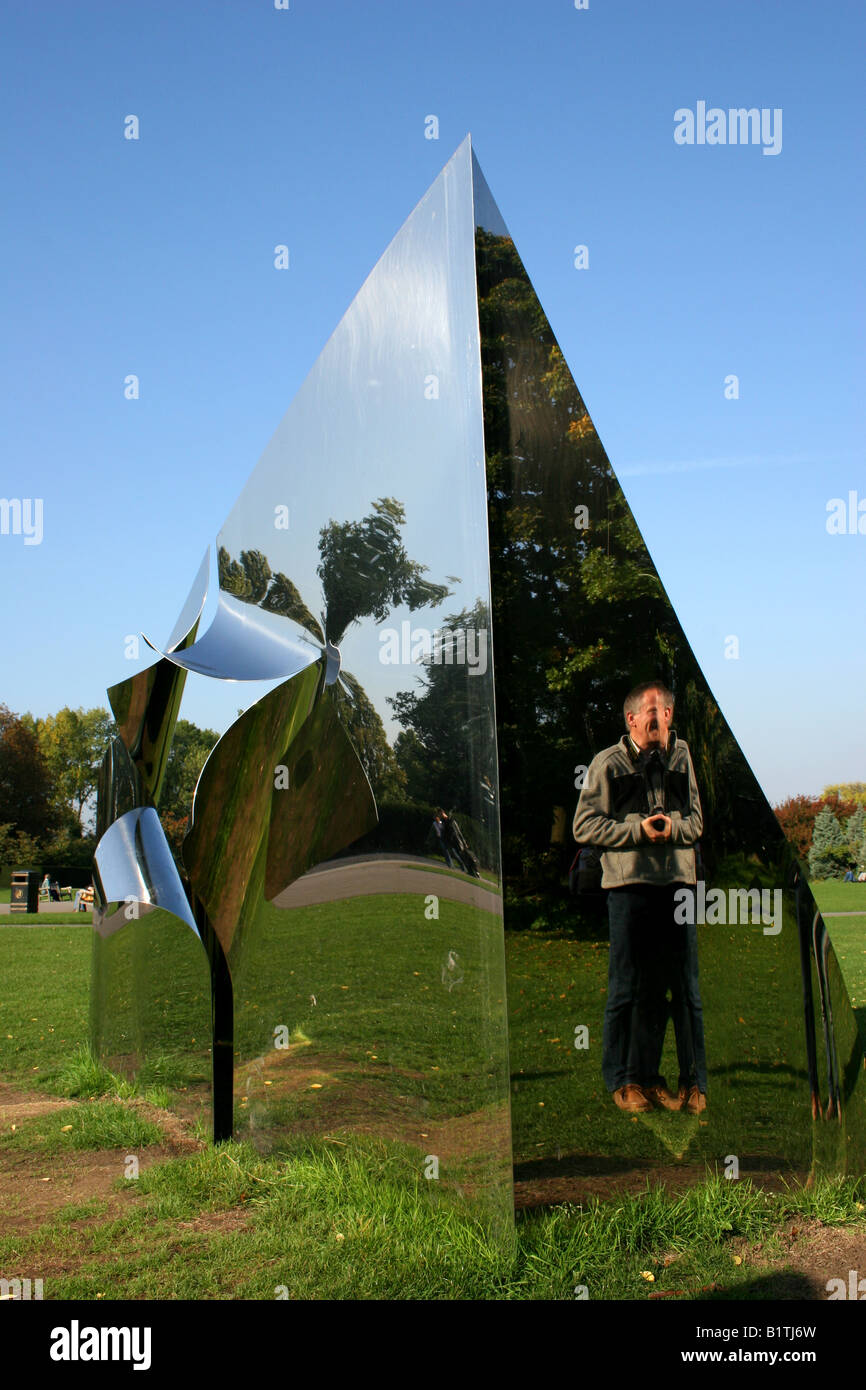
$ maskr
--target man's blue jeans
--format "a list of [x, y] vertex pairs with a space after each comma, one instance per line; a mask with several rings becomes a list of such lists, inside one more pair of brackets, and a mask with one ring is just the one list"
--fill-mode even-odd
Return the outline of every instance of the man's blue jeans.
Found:
[[674, 1021], [679, 1071], [678, 1086], [697, 1086], [705, 1093], [707, 1084], [702, 1008], [699, 988], [696, 928], [674, 922], [674, 892], [683, 885], [660, 886], [636, 885], [608, 891], [610, 942], [608, 993], [604, 1022], [602, 1072], [609, 1091], [630, 1083], [648, 1086], [657, 1083], [668, 1017]]

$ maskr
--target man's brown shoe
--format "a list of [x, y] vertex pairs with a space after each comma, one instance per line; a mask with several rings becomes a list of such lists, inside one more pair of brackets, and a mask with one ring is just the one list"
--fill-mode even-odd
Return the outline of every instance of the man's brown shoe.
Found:
[[643, 1087], [644, 1093], [654, 1106], [667, 1110], [681, 1110], [682, 1097], [671, 1093], [664, 1084], [657, 1084], [650, 1087]]
[[615, 1103], [621, 1110], [631, 1113], [644, 1113], [652, 1111], [653, 1107], [651, 1102], [644, 1093], [643, 1089], [637, 1084], [629, 1083], [614, 1091], [613, 1096]]
[[701, 1114], [706, 1110], [706, 1097], [697, 1086], [692, 1086], [688, 1091], [683, 1086], [680, 1091], [681, 1109], [690, 1114], [696, 1115]]

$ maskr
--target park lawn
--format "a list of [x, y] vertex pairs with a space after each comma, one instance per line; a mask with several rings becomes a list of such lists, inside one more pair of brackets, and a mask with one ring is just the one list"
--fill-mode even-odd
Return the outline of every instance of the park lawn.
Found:
[[[355, 902], [350, 922], [339, 902], [285, 912], [271, 908], [238, 973], [236, 1046], [240, 1060], [273, 1054], [273, 1024], [284, 1023], [303, 1043], [304, 1065], [318, 1063], [336, 1083], [280, 1090], [278, 1072], [261, 1073], [270, 1090], [261, 1094], [277, 1126], [332, 1130], [334, 1095], [365, 1091], [382, 1114], [402, 1099], [420, 1117], [441, 1118], [483, 1113], [504, 1102], [507, 1084], [501, 1031], [478, 1026], [498, 999], [485, 996], [484, 951], [496, 952], [497, 916], [442, 899], [442, 922], [424, 922], [414, 895], [391, 895], [384, 924], [374, 898]], [[539, 929], [506, 933], [513, 1145], [517, 1165], [564, 1154], [659, 1162], [715, 1163], [727, 1153], [753, 1153], [778, 1162], [779, 1169], [807, 1171], [811, 1160], [811, 1121], [802, 1100], [805, 1081], [798, 979], [782, 949], [790, 933], [771, 939], [758, 932], [706, 927], [701, 929], [701, 982], [704, 999], [712, 1109], [705, 1124], [681, 1114], [655, 1114], [635, 1122], [614, 1108], [600, 1074], [601, 1033], [607, 982], [607, 942]], [[7, 928], [0, 935], [0, 1072], [50, 1082], [60, 1050], [86, 1040], [91, 933], [72, 928]], [[153, 1001], [167, 1031], [164, 1053], [170, 1056], [178, 1022], [180, 965], [166, 958], [154, 976], [176, 984]], [[452, 992], [442, 987], [442, 967], [449, 950], [456, 950], [466, 977]], [[673, 1086], [677, 1079], [671, 1028], [662, 1066]], [[142, 1082], [175, 1085], [173, 1071], [149, 1069]], [[752, 1010], [743, 1007], [741, 978], [752, 981]], [[588, 1027], [588, 1049], [574, 1047], [579, 1026]], [[242, 1129], [250, 1118], [238, 1095], [235, 1115]], [[201, 1037], [198, 1014], [192, 1011], [189, 1036]], [[290, 1072], [297, 1053], [282, 1058]]]
[[6, 925], [18, 926], [25, 925], [37, 925], [50, 927], [63, 925], [92, 926], [92, 911], [78, 912], [71, 910], [67, 912], [47, 913], [12, 913], [8, 912], [0, 913], [0, 930]]
[[[823, 1285], [811, 1289], [788, 1269], [786, 1240], [792, 1222], [860, 1227], [865, 1183], [849, 1180], [778, 1194], [714, 1178], [674, 1198], [658, 1188], [608, 1202], [518, 1213], [514, 1230], [493, 1233], [421, 1178], [416, 1165], [396, 1146], [361, 1137], [335, 1145], [323, 1141], [295, 1143], [292, 1152], [264, 1158], [248, 1145], [201, 1146], [197, 1152], [145, 1165], [159, 1128], [116, 1099], [58, 1111], [52, 1119], [26, 1122], [11, 1143], [0, 1144], [0, 1164], [14, 1156], [17, 1182], [3, 1189], [0, 1210], [16, 1216], [16, 1230], [0, 1219], [0, 1270], [43, 1280], [45, 1300], [217, 1299], [566, 1300], [644, 1300], [669, 1293], [702, 1301], [824, 1297]], [[30, 1215], [25, 1200], [28, 1145], [34, 1175], [56, 1180], [71, 1161], [86, 1163], [85, 1135], [95, 1167], [117, 1171], [96, 1196]], [[130, 1145], [142, 1157], [139, 1177], [129, 1178]]]
[[38, 1087], [77, 1045], [86, 1042], [88, 1029], [91, 946], [92, 931], [76, 926], [26, 927], [0, 926], [0, 1078]]
[[[414, 1153], [401, 1144], [359, 1136], [289, 1138], [281, 1151], [263, 1157], [248, 1145], [198, 1146], [197, 1151], [144, 1166], [166, 1122], [165, 1112], [143, 1109], [144, 1101], [110, 1094], [27, 1119], [0, 1141], [0, 1167], [14, 1161], [17, 1181], [0, 1185], [0, 1271], [45, 1278], [44, 1298], [467, 1299], [572, 1299], [582, 1286], [590, 1299], [646, 1300], [650, 1294], [678, 1291], [681, 1297], [760, 1300], [793, 1295], [785, 1263], [785, 1226], [812, 1219], [833, 1226], [861, 1223], [866, 1183], [847, 1180], [777, 1194], [713, 1177], [677, 1197], [657, 1188], [610, 1202], [539, 1209], [517, 1215], [515, 1239], [489, 1228], [459, 1202], [421, 1176]], [[0, 932], [0, 1064], [4, 1080], [33, 1087], [69, 1062], [71, 1050], [85, 1038], [91, 939], [78, 929], [9, 929]], [[95, 1173], [116, 1165], [117, 1176], [86, 1202], [26, 1212], [27, 1174], [57, 1177], [91, 1156]], [[555, 946], [521, 935], [515, 960], [541, 1003], [555, 1004], [543, 992]], [[605, 951], [583, 942], [575, 958], [592, 984], [600, 977]], [[142, 1154], [142, 1171], [135, 1183], [123, 1176], [130, 1152]], [[106, 1074], [79, 1093], [125, 1089]], [[19, 1218], [15, 1231], [1, 1219], [4, 1210]], [[550, 1045], [545, 1035], [537, 1050], [543, 1060]]]
[[[378, 1083], [423, 1100], [428, 1114], [467, 1113], [507, 1095], [505, 996], [502, 974], [501, 918], [497, 914], [441, 897], [436, 921], [424, 918], [424, 899], [413, 893], [358, 897], [350, 905], [337, 901], [287, 911], [265, 907], [254, 938], [245, 949], [236, 978], [237, 1017], [236, 1046], [242, 1058], [273, 1051], [272, 1027], [276, 1020], [303, 1034], [308, 1056], [327, 1055], [347, 1079], [361, 1068]], [[457, 963], [449, 978], [448, 959]], [[316, 1104], [315, 1096], [299, 1103]]]
[[810, 881], [809, 887], [820, 911], [824, 913], [849, 912], [866, 912], [866, 883], [846, 883], [840, 880]]
[[866, 1024], [866, 912], [860, 914], [838, 918], [831, 918], [827, 923], [829, 933], [851, 1001], [861, 1023]]

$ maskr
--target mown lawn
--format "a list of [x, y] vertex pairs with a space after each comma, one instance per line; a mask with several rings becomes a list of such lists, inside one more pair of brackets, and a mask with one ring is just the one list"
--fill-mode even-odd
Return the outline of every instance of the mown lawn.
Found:
[[[584, 1288], [589, 1299], [642, 1299], [668, 1291], [678, 1297], [766, 1299], [779, 1295], [774, 1271], [785, 1268], [784, 1223], [814, 1221], [839, 1226], [863, 1221], [865, 1186], [851, 1179], [773, 1193], [712, 1176], [680, 1196], [649, 1186], [640, 1194], [520, 1213], [512, 1240], [420, 1173], [415, 1152], [403, 1143], [357, 1134], [289, 1136], [266, 1157], [246, 1143], [213, 1147], [192, 1135], [187, 1152], [146, 1165], [147, 1154], [165, 1153], [167, 1117], [179, 1099], [168, 1090], [140, 1096], [77, 1053], [86, 1038], [91, 934], [76, 928], [6, 929], [0, 932], [0, 1076], [22, 1088], [81, 1097], [3, 1129], [0, 1145], [0, 1275], [44, 1277], [46, 1298], [121, 1298], [574, 1299]], [[551, 1041], [575, 1016], [544, 984], [572, 964], [592, 990], [604, 975], [604, 948], [591, 942], [545, 941], [526, 932], [508, 943], [526, 1007], [547, 1020], [520, 1057], [537, 1074], [526, 1082], [526, 1117], [548, 1099], [554, 1128], [535, 1130], [527, 1118], [524, 1145], [530, 1152], [537, 1132], [546, 1148], [557, 1132], [559, 1072], [575, 1082], [567, 1030]], [[28, 1209], [28, 1195], [42, 1179], [57, 1180], [76, 1165], [106, 1166], [113, 1175], [91, 1199], [47, 1212]], [[615, 1111], [606, 1144], [621, 1147], [635, 1127]], [[138, 1179], [123, 1177], [130, 1155], [143, 1158]]]

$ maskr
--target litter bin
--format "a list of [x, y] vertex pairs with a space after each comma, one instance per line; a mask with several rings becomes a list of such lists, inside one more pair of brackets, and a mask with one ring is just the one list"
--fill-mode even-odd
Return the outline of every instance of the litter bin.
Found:
[[13, 871], [11, 875], [10, 904], [10, 912], [34, 913], [38, 912], [39, 873], [35, 871]]

